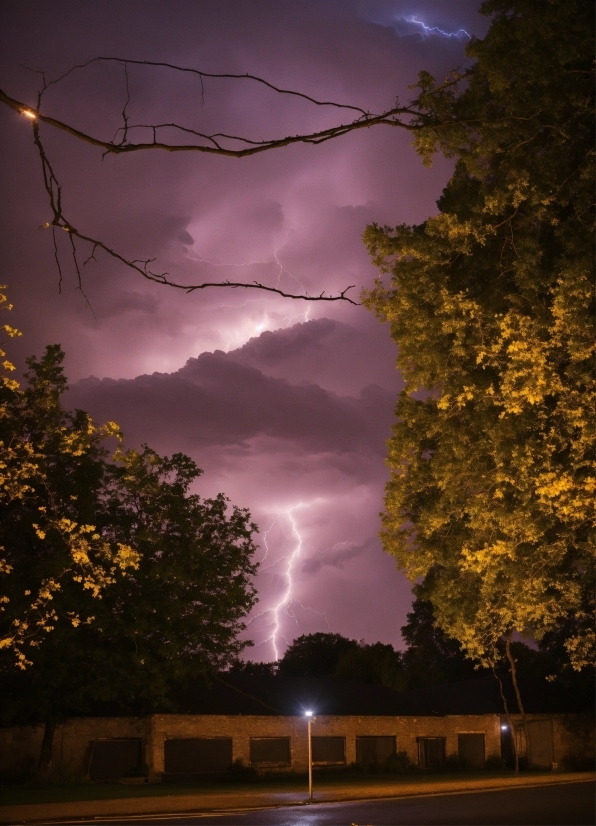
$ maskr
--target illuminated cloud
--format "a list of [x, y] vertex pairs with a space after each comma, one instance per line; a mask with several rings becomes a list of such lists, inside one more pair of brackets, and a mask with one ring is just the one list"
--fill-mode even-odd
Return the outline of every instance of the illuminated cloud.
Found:
[[[381, 549], [378, 531], [387, 471], [383, 462], [396, 394], [402, 387], [388, 330], [362, 307], [308, 304], [238, 290], [187, 294], [144, 281], [99, 255], [83, 269], [83, 296], [67, 254], [60, 293], [50, 231], [38, 229], [51, 219], [27, 120], [2, 108], [2, 188], [9, 206], [1, 225], [4, 273], [21, 338], [12, 341], [15, 362], [58, 341], [65, 348], [70, 405], [89, 410], [98, 420], [118, 420], [131, 446], [146, 442], [165, 454], [185, 450], [205, 469], [196, 490], [207, 497], [223, 490], [234, 503], [249, 507], [261, 529], [259, 554], [277, 563], [258, 575], [259, 602], [248, 636], [260, 643], [253, 656], [271, 659], [272, 607], [285, 595], [284, 561], [296, 538], [285, 515], [265, 538], [273, 519], [300, 502], [318, 503], [292, 512], [304, 544], [292, 570], [292, 604], [280, 607], [279, 652], [296, 633], [325, 630], [397, 644], [411, 601], [410, 587]], [[452, 163], [441, 158], [425, 169], [410, 146], [411, 136], [396, 129], [367, 129], [319, 146], [295, 147], [242, 160], [166, 154], [109, 157], [66, 136], [47, 142], [75, 224], [134, 258], [156, 257], [156, 266], [178, 280], [245, 279], [327, 293], [355, 283], [355, 295], [372, 284], [376, 273], [360, 240], [366, 224], [420, 223], [436, 211], [435, 203]], [[192, 0], [102, 0], [102, 4], [62, 0], [57, 4], [13, 3], [1, 31], [0, 68], [6, 93], [34, 105], [40, 77], [22, 66], [42, 69], [52, 78], [98, 54], [116, 54], [202, 67], [209, 71], [251, 72], [317, 97], [354, 103], [376, 112], [408, 97], [422, 68], [439, 78], [461, 63], [466, 37], [444, 36], [462, 31], [482, 34], [477, 0], [305, 0], [299, 3]], [[131, 70], [131, 117], [147, 116], [164, 122], [181, 113], [202, 130], [243, 132], [257, 139], [327, 126], [337, 113], [229, 83], [206, 82], [202, 101], [199, 84], [172, 84], [171, 75]], [[73, 76], [44, 96], [44, 112], [65, 120], [75, 110], [77, 122], [110, 137], [118, 125], [125, 98], [124, 76], [98, 65], [85, 79]]]

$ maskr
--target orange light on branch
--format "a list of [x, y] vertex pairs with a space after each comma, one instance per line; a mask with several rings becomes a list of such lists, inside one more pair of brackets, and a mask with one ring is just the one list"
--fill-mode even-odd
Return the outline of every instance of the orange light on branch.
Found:
[[21, 110], [22, 114], [31, 119], [34, 120], [37, 118], [37, 114], [33, 111], [25, 109]]

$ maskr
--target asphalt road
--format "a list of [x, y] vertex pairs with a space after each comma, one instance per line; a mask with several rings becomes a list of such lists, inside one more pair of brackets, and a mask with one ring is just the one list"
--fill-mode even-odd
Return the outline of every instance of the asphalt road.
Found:
[[286, 807], [253, 811], [186, 814], [97, 819], [87, 820], [97, 826], [118, 823], [133, 823], [137, 826], [157, 826], [168, 824], [183, 826], [192, 824], [226, 826], [391, 826], [408, 825], [445, 826], [450, 823], [459, 826], [491, 824], [497, 826], [594, 826], [596, 819], [594, 782], [585, 782], [548, 786], [394, 799]]

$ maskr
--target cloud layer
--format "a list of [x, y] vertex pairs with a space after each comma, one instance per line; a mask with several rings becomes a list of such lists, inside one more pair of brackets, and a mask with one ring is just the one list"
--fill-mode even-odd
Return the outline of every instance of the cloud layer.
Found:
[[[367, 629], [350, 620], [355, 611], [341, 598], [347, 581], [353, 578], [373, 591], [377, 625], [380, 605], [389, 611], [399, 593], [406, 595], [407, 587], [390, 563], [381, 565], [376, 516], [384, 477], [384, 444], [389, 435], [395, 391], [371, 383], [350, 396], [327, 388], [325, 383], [339, 384], [340, 366], [359, 354], [368, 338], [356, 329], [336, 321], [321, 319], [264, 334], [232, 352], [203, 353], [173, 373], [155, 373], [130, 379], [83, 379], [73, 385], [65, 398], [68, 406], [89, 411], [97, 421], [116, 420], [124, 430], [129, 447], [146, 442], [165, 454], [181, 449], [193, 456], [206, 473], [197, 486], [202, 495], [212, 495], [222, 488], [238, 505], [249, 506], [259, 526], [261, 571], [256, 579], [261, 599], [249, 627], [249, 636], [261, 645], [255, 656], [270, 657], [275, 653], [270, 637], [274, 635], [278, 653], [297, 633], [346, 627], [346, 622], [362, 630], [350, 632], [362, 637]], [[396, 626], [380, 636], [396, 641]], [[364, 365], [350, 380], [365, 377]]]
[[[79, 286], [65, 232], [57, 235], [63, 278], [57, 274], [51, 230], [39, 228], [51, 219], [29, 121], [3, 106], [1, 188], [5, 195], [2, 234], [3, 277], [16, 308], [12, 321], [25, 335], [11, 344], [11, 355], [22, 368], [25, 356], [58, 341], [65, 349], [71, 404], [121, 424], [131, 445], [146, 441], [161, 452], [187, 451], [206, 469], [198, 488], [206, 496], [223, 489], [235, 503], [250, 507], [261, 529], [260, 605], [248, 632], [260, 644], [255, 656], [271, 658], [273, 631], [281, 646], [299, 632], [324, 629], [396, 644], [411, 599], [408, 585], [382, 553], [377, 535], [386, 473], [383, 458], [395, 396], [401, 386], [389, 333], [363, 307], [285, 300], [258, 292], [225, 289], [188, 294], [148, 282], [99, 253], [84, 266]], [[375, 272], [360, 240], [366, 224], [418, 223], [432, 213], [451, 164], [440, 158], [427, 170], [413, 152], [407, 131], [385, 127], [364, 130], [318, 146], [304, 145], [243, 159], [152, 153], [103, 158], [98, 150], [42, 126], [42, 137], [62, 186], [65, 211], [75, 226], [134, 258], [155, 258], [154, 268], [185, 284], [208, 280], [257, 281], [295, 291], [328, 294], [354, 284], [353, 297], [373, 283]], [[441, 77], [465, 60], [462, 41], [429, 30], [483, 32], [487, 22], [476, 13], [477, 0], [308, 0], [299, 3], [235, 0], [138, 0], [41, 4], [35, 0], [6, 0], [0, 37], [0, 86], [11, 96], [34, 105], [41, 82], [100, 55], [168, 62], [215, 72], [252, 73], [323, 100], [342, 101], [376, 112], [409, 98], [420, 69]], [[144, 67], [129, 67], [129, 123], [180, 121], [197, 130], [243, 134], [257, 140], [323, 128], [351, 114], [271, 92], [248, 81], [212, 80]], [[120, 125], [127, 94], [123, 68], [104, 62], [72, 74], [45, 94], [44, 112], [111, 139]], [[293, 599], [284, 601], [290, 575]]]

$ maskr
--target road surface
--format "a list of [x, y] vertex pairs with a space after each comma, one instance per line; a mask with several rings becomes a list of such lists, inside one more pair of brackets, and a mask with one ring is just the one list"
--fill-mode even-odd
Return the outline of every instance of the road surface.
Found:
[[595, 786], [593, 781], [546, 786], [466, 793], [442, 794], [405, 798], [295, 806], [232, 812], [223, 812], [101, 818], [90, 818], [79, 822], [92, 823], [96, 826], [130, 823], [136, 826], [163, 826], [171, 824], [177, 826], [278, 826], [423, 826], [446, 826], [451, 823], [457, 826], [549, 826], [594, 826], [596, 821], [595, 802]]

